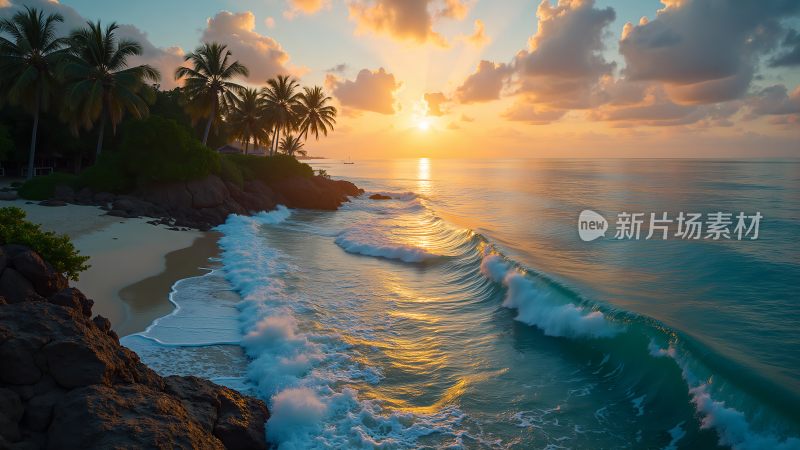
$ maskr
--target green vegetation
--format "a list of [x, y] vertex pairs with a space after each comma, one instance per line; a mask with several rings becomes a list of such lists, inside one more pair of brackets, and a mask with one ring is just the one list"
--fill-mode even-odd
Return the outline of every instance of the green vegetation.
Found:
[[23, 198], [31, 200], [45, 200], [53, 197], [56, 186], [63, 185], [74, 186], [78, 177], [74, 175], [61, 173], [55, 173], [50, 175], [38, 177], [27, 181], [18, 189], [18, 195]]
[[86, 264], [90, 257], [80, 255], [66, 235], [58, 235], [52, 232], [43, 231], [40, 226], [25, 220], [26, 215], [24, 211], [15, 207], [0, 208], [0, 244], [20, 244], [28, 247], [40, 254], [43, 259], [52, 265], [54, 269], [71, 279], [77, 281], [81, 272], [90, 267]]
[[[237, 185], [256, 179], [268, 183], [288, 176], [313, 176], [312, 168], [295, 160], [293, 156], [303, 154], [304, 141], [311, 135], [318, 139], [333, 129], [337, 112], [321, 87], [303, 87], [290, 76], [277, 76], [260, 89], [246, 89], [235, 80], [249, 75], [248, 69], [238, 62], [223, 43], [207, 42], [185, 57], [188, 66], [176, 69], [175, 76], [184, 86], [168, 91], [159, 90], [160, 73], [148, 65], [128, 66], [129, 58], [142, 54], [140, 43], [117, 37], [118, 27], [114, 22], [104, 28], [92, 22], [62, 38], [56, 35], [56, 25], [64, 19], [58, 15], [45, 16], [39, 9], [26, 8], [0, 24], [0, 159], [28, 164], [29, 180], [34, 168], [34, 151], [47, 167], [68, 161], [77, 175], [59, 173], [30, 180], [19, 189], [20, 197], [37, 200], [51, 197], [58, 184], [98, 192], [126, 193], [149, 183], [194, 180], [214, 174]], [[269, 146], [268, 158], [244, 155], [223, 156], [212, 150], [234, 140], [240, 141], [246, 152], [252, 147]], [[82, 171], [86, 157], [95, 164]], [[38, 137], [38, 127], [48, 130]]]

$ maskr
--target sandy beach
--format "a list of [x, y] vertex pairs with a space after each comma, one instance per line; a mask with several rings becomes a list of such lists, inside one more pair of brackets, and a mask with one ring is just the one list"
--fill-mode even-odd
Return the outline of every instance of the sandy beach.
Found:
[[174, 306], [168, 301], [172, 285], [180, 279], [203, 274], [212, 263], [208, 259], [217, 255], [217, 232], [176, 231], [146, 223], [148, 219], [143, 218], [129, 219], [107, 216], [103, 210], [93, 206], [70, 205], [61, 207], [47, 207], [21, 200], [0, 202], [0, 207], [15, 206], [26, 211], [28, 220], [41, 225], [44, 229], [69, 235], [77, 249], [84, 255], [90, 256], [90, 268], [81, 274], [80, 279], [75, 285], [95, 301], [94, 312], [110, 319], [114, 329], [122, 336], [144, 330], [153, 320], [170, 312]]

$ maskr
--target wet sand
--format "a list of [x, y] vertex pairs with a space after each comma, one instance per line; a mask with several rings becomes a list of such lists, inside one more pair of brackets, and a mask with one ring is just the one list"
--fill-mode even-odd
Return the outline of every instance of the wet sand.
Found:
[[90, 256], [90, 268], [81, 274], [78, 282], [71, 283], [95, 301], [94, 312], [110, 319], [115, 330], [122, 336], [144, 330], [153, 320], [170, 312], [173, 307], [169, 300], [171, 286], [180, 279], [203, 274], [210, 265], [209, 258], [218, 255], [217, 241], [218, 233], [193, 231], [176, 231], [148, 224], [145, 218], [127, 219], [108, 216], [97, 207], [72, 205], [60, 207], [47, 207], [18, 201], [0, 201], [0, 207], [17, 206], [26, 211], [28, 220], [42, 225], [43, 229], [69, 235], [81, 254]]

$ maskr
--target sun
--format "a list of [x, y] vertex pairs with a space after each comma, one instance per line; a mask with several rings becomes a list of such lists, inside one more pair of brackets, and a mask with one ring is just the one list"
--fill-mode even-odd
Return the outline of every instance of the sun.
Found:
[[421, 131], [427, 131], [430, 129], [431, 123], [429, 119], [427, 118], [423, 118], [417, 121], [417, 128]]

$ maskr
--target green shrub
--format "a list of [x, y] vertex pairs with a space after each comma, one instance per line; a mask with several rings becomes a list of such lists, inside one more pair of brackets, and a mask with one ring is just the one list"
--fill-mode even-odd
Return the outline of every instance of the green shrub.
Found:
[[220, 158], [220, 170], [218, 175], [224, 180], [235, 184], [241, 188], [243, 186], [245, 177], [241, 168], [227, 157], [224, 156]]
[[190, 131], [173, 120], [167, 119], [157, 116], [151, 116], [146, 120], [131, 122], [123, 131], [124, 136], [120, 146], [120, 154], [125, 170], [133, 176], [139, 184], [163, 181], [186, 181], [203, 178], [212, 173], [220, 173], [220, 159], [219, 154], [204, 146], [190, 134]]
[[119, 154], [109, 154], [103, 156], [96, 164], [82, 172], [78, 177], [75, 186], [78, 189], [86, 187], [95, 192], [100, 192], [123, 193], [128, 192], [135, 187], [135, 180], [125, 169], [122, 159]]
[[77, 179], [75, 175], [63, 173], [54, 173], [50, 175], [37, 177], [25, 182], [18, 190], [18, 195], [24, 199], [33, 200], [45, 200], [53, 197], [56, 185], [65, 185], [74, 187]]
[[238, 166], [242, 173], [245, 179], [256, 179], [268, 184], [285, 178], [298, 176], [303, 177], [310, 177], [314, 175], [313, 169], [307, 164], [297, 161], [294, 157], [286, 155], [276, 155], [271, 157], [267, 157], [248, 155], [239, 155], [231, 154], [224, 157]]
[[39, 253], [43, 259], [51, 264], [54, 269], [77, 282], [80, 272], [90, 268], [86, 263], [90, 257], [80, 255], [66, 235], [58, 235], [52, 232], [43, 231], [40, 226], [25, 220], [26, 214], [22, 209], [15, 207], [0, 208], [0, 244], [19, 244], [24, 245]]

